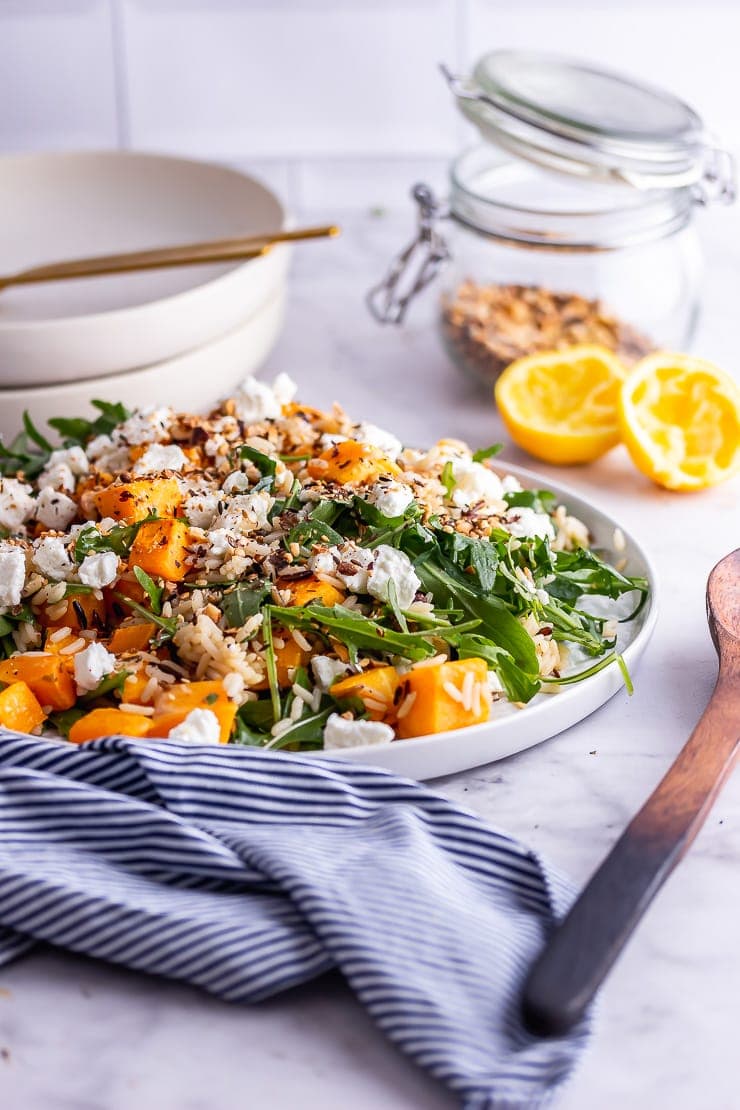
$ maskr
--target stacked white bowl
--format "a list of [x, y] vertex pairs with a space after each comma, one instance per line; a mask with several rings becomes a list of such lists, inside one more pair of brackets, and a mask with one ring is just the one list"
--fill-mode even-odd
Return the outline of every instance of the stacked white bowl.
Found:
[[[289, 249], [280, 245], [264, 256], [243, 262], [172, 269], [13, 287], [0, 292], [0, 434], [7, 443], [20, 428], [24, 409], [41, 429], [50, 416], [90, 416], [92, 400], [121, 401], [128, 406], [169, 404], [190, 411], [205, 411], [257, 368], [271, 350], [281, 327]], [[286, 213], [276, 195], [256, 180], [231, 168], [170, 157], [128, 152], [16, 155], [0, 159], [0, 273], [7, 274], [50, 262], [276, 231], [286, 226]]]

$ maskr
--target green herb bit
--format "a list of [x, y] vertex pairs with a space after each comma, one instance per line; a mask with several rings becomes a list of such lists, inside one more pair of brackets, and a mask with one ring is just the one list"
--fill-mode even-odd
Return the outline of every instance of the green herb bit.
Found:
[[262, 629], [265, 647], [266, 665], [274, 722], [278, 721], [281, 717], [281, 710], [280, 695], [277, 674], [277, 668], [272, 629], [272, 607], [266, 606], [264, 612], [264, 616]]
[[499, 454], [503, 449], [504, 444], [496, 443], [488, 447], [477, 450], [474, 452], [472, 458], [474, 462], [480, 463]]
[[447, 500], [451, 499], [453, 491], [457, 483], [454, 476], [454, 472], [452, 463], [449, 459], [444, 465], [440, 476], [440, 480], [445, 489]]
[[162, 611], [162, 599], [164, 592], [163, 587], [158, 587], [148, 573], [138, 566], [133, 566], [133, 572], [138, 582], [142, 587], [149, 598], [153, 614], [159, 616]]
[[126, 595], [118, 591], [113, 591], [113, 596], [124, 603], [132, 610], [142, 616], [147, 620], [156, 624], [170, 638], [174, 635], [177, 629], [178, 623], [175, 617], [167, 618], [153, 612]]
[[108, 435], [119, 425], [131, 416], [131, 412], [121, 403], [112, 403], [101, 400], [92, 400], [91, 404], [101, 413], [95, 420], [91, 421], [84, 418], [52, 418], [48, 422], [63, 438], [65, 446], [83, 445], [99, 435]]

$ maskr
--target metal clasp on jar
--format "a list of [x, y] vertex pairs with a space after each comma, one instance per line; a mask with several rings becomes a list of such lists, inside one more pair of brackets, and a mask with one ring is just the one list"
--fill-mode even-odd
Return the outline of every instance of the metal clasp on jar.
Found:
[[419, 208], [417, 236], [395, 259], [383, 279], [367, 293], [366, 302], [373, 316], [381, 323], [402, 323], [409, 305], [416, 295], [432, 282], [451, 256], [448, 245], [436, 226], [438, 220], [449, 217], [449, 209], [436, 198], [432, 190], [426, 185], [421, 183], [414, 186], [411, 194]]

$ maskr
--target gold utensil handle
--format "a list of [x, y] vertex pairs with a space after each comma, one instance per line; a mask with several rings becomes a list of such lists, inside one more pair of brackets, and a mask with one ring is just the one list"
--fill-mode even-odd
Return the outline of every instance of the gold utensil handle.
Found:
[[333, 224], [254, 236], [226, 239], [103, 256], [98, 256], [55, 263], [33, 268], [0, 278], [0, 289], [13, 285], [27, 284], [199, 264], [245, 260], [265, 254], [276, 244], [319, 238], [333, 237], [339, 234], [339, 228]]

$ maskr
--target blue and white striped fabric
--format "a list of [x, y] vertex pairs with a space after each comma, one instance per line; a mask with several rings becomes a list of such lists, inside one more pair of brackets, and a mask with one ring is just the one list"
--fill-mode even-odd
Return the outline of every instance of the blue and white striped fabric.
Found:
[[518, 1000], [523, 976], [551, 926], [570, 902], [571, 892], [532, 852], [417, 784], [380, 771], [334, 760], [245, 749], [144, 742], [114, 736], [77, 748], [0, 731], [0, 965], [41, 941], [140, 970], [187, 981], [232, 1002], [253, 1003], [337, 967], [388, 1039], [451, 1089], [466, 1108], [504, 1109], [543, 1106], [569, 1075], [588, 1037], [584, 1025], [565, 1038], [539, 1040], [528, 1035], [520, 1021]]

